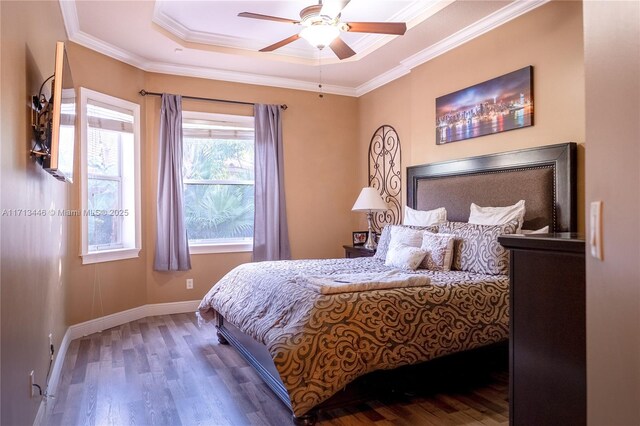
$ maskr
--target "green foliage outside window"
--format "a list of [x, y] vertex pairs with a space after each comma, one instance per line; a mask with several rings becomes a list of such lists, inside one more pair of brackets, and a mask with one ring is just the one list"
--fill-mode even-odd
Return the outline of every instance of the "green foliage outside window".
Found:
[[190, 240], [214, 240], [234, 238], [251, 238], [253, 234], [254, 206], [254, 157], [253, 140], [228, 140], [185, 137], [183, 147], [184, 202], [187, 232]]
[[189, 240], [200, 240], [234, 238], [251, 238], [253, 234], [254, 208], [253, 185], [186, 185], [185, 191], [186, 223]]
[[88, 218], [88, 243], [90, 247], [118, 245], [121, 241], [120, 237], [121, 217], [107, 214], [111, 211], [120, 209], [121, 176], [120, 172], [121, 144], [121, 138], [132, 136], [116, 132], [97, 128], [89, 127], [87, 164], [88, 174], [87, 186]]

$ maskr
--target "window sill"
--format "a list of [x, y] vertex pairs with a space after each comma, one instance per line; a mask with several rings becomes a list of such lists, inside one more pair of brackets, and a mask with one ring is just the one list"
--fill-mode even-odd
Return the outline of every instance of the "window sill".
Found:
[[190, 254], [194, 255], [203, 254], [223, 253], [246, 252], [251, 252], [253, 249], [253, 242], [237, 242], [233, 243], [230, 242], [226, 243], [191, 244], [189, 247]]
[[129, 248], [125, 249], [105, 250], [103, 251], [86, 253], [81, 255], [82, 259], [82, 264], [89, 264], [105, 262], [122, 260], [134, 258], [138, 258], [140, 250], [139, 248]]

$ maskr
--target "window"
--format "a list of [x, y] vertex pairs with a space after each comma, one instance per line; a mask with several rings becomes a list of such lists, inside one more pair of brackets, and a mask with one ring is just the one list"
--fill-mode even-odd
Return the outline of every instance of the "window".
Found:
[[254, 125], [253, 117], [187, 112], [183, 112], [183, 174], [185, 218], [191, 254], [205, 253], [250, 251], [252, 246], [254, 219]]
[[137, 257], [141, 247], [140, 219], [139, 122], [139, 105], [81, 87], [81, 158], [82, 250], [83, 264], [125, 259]]

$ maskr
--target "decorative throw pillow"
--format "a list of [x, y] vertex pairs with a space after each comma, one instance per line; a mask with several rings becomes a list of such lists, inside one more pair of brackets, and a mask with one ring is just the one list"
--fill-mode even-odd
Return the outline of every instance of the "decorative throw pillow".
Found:
[[475, 273], [494, 274], [507, 274], [509, 270], [509, 259], [508, 252], [498, 241], [498, 237], [503, 234], [514, 234], [518, 227], [518, 222], [514, 220], [506, 224], [500, 225], [482, 225], [458, 222], [449, 222], [439, 225], [439, 233], [449, 233], [455, 235], [454, 250], [452, 269]]
[[525, 200], [520, 200], [514, 205], [503, 207], [480, 207], [473, 202], [470, 207], [470, 215], [467, 223], [483, 225], [498, 225], [505, 224], [513, 220], [518, 220], [518, 232], [521, 228], [524, 221], [525, 211]]
[[[428, 231], [434, 233], [438, 232], [438, 227], [436, 226], [421, 227], [400, 225], [386, 225], [382, 230], [378, 243], [376, 252], [373, 257], [380, 260], [385, 260], [391, 239], [391, 233], [392, 229], [397, 228], [404, 228], [412, 230]], [[418, 243], [416, 246], [420, 247], [421, 243]]]
[[453, 256], [455, 235], [451, 234], [447, 234], [423, 232], [423, 238], [421, 247], [426, 253], [425, 257], [420, 266], [422, 268], [434, 271], [449, 271], [451, 267]]
[[395, 241], [390, 243], [385, 261], [385, 265], [403, 269], [416, 270], [425, 257], [426, 252], [419, 247], [412, 246]]
[[407, 206], [405, 206], [403, 222], [404, 225], [421, 226], [429, 226], [444, 222], [447, 220], [447, 210], [443, 207], [437, 209], [426, 211], [415, 210]]

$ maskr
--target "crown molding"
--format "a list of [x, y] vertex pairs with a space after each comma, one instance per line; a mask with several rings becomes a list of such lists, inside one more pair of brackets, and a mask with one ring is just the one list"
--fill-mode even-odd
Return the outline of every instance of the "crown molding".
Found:
[[[68, 40], [145, 71], [210, 79], [315, 92], [319, 91], [317, 83], [307, 81], [249, 73], [223, 70], [212, 68], [181, 65], [149, 61], [145, 58], [105, 42], [80, 30], [75, 1], [59, 0]], [[532, 10], [545, 4], [551, 0], [516, 0], [479, 21], [428, 47], [404, 60], [397, 66], [356, 87], [351, 87], [323, 84], [323, 93], [356, 97], [361, 96], [409, 73], [412, 69], [500, 26]], [[440, 6], [445, 7], [451, 0], [444, 0], [425, 13], [435, 14]]]
[[414, 68], [425, 63], [478, 37], [526, 13], [549, 2], [551, 0], [515, 0], [515, 1], [480, 20], [442, 40], [401, 61], [400, 65], [361, 85], [356, 88], [356, 96], [361, 96], [386, 84], [396, 78], [402, 77], [408, 73]]
[[72, 34], [79, 32], [79, 21], [75, 1], [67, 1], [59, 0], [59, 4], [62, 15], [65, 28], [68, 38], [70, 38]]
[[[258, 74], [223, 70], [206, 67], [200, 67], [147, 61], [143, 58], [104, 42], [81, 31], [68, 38], [73, 42], [140, 69], [147, 72], [152, 72], [233, 82], [316, 92], [318, 91], [318, 83], [300, 80], [269, 76]], [[356, 97], [355, 88], [327, 84], [323, 84], [323, 93]]]
[[82, 31], [79, 31], [74, 34], [69, 36], [69, 40], [75, 43], [83, 46], [120, 61], [144, 70], [147, 63], [146, 59], [142, 57], [108, 43], [91, 35], [87, 34]]
[[[222, 70], [203, 67], [186, 66], [167, 63], [153, 62], [155, 63], [148, 63], [144, 69], [146, 71], [166, 74], [179, 75], [217, 80], [240, 83], [307, 91], [318, 92], [318, 83], [256, 74]], [[349, 96], [353, 97], [357, 96], [355, 88], [326, 84], [322, 83], [322, 93]]]
[[517, 0], [465, 28], [421, 51], [401, 61], [402, 65], [411, 69], [455, 48], [500, 26], [550, 1], [551, 0]]
[[145, 59], [130, 52], [112, 45], [101, 40], [80, 30], [80, 28], [75, 0], [74, 1], [64, 0], [59, 0], [59, 3], [68, 39], [73, 42], [133, 66], [140, 68], [145, 64]]
[[211, 33], [193, 30], [185, 26], [181, 23], [165, 13], [164, 7], [165, 1], [156, 1], [153, 12], [152, 21], [167, 31], [184, 41], [209, 45], [240, 49], [245, 50], [249, 49], [256, 50], [264, 46], [258, 44], [247, 38], [238, 37], [215, 33]]
[[384, 73], [377, 76], [365, 83], [359, 86], [354, 89], [356, 97], [359, 97], [369, 92], [385, 85], [397, 79], [398, 79], [411, 72], [411, 69], [404, 66], [400, 65]]

